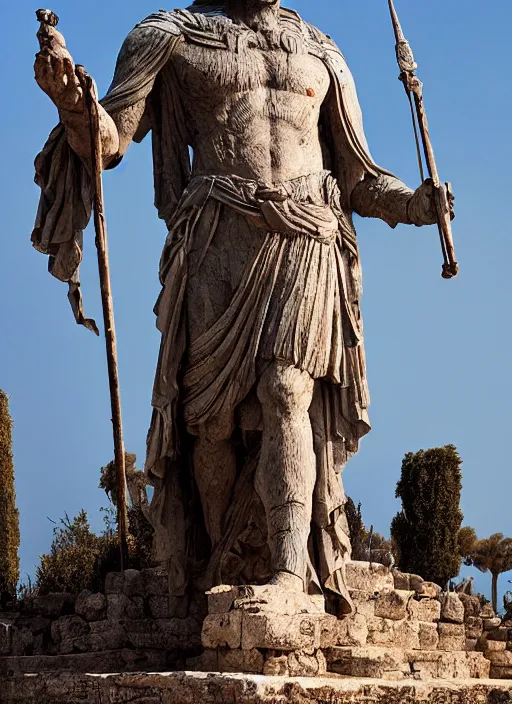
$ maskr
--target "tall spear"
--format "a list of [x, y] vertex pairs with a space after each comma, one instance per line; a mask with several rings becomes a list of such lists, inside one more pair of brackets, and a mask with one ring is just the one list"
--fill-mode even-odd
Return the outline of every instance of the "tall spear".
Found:
[[[85, 104], [89, 119], [91, 151], [91, 166], [93, 178], [93, 202], [95, 234], [105, 334], [107, 362], [111, 403], [114, 444], [114, 451], [117, 485], [117, 507], [121, 565], [123, 572], [127, 547], [126, 472], [119, 380], [116, 336], [108, 251], [108, 244], [102, 178], [102, 148], [99, 107], [95, 83], [82, 66], [76, 65], [75, 72], [84, 92]], [[41, 24], [38, 36], [42, 53], [53, 53], [63, 56], [68, 56], [63, 40], [61, 45], [57, 42], [60, 35], [52, 30], [58, 25], [59, 17], [50, 10], [37, 10], [36, 15]]]
[[403, 32], [394, 4], [393, 0], [388, 0], [396, 41], [396, 54], [399, 67], [401, 72], [399, 78], [403, 84], [410, 104], [416, 142], [421, 177], [424, 181], [422, 160], [418, 134], [418, 126], [421, 137], [427, 169], [434, 188], [434, 204], [444, 262], [442, 268], [442, 277], [447, 279], [455, 277], [460, 270], [455, 256], [451, 225], [452, 214], [449, 200], [454, 198], [451, 193], [451, 186], [447, 182], [446, 188], [441, 184], [430, 136], [426, 112], [423, 99], [423, 84], [416, 75], [417, 65], [411, 48]]

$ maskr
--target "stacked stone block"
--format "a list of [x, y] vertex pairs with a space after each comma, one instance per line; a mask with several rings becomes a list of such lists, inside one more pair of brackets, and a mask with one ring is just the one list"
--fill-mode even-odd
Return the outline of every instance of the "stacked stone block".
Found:
[[384, 566], [353, 562], [347, 565], [347, 581], [355, 609], [351, 616], [340, 619], [323, 612], [297, 614], [292, 604], [249, 610], [237, 605], [243, 601], [243, 588], [226, 588], [226, 592], [209, 596], [209, 613], [203, 625], [202, 640], [205, 650], [203, 656], [189, 665], [193, 668], [230, 672], [236, 671], [266, 674], [317, 676], [330, 672], [347, 676], [388, 679], [485, 678], [489, 676], [490, 662], [473, 647], [469, 653], [465, 646], [478, 629], [474, 616], [466, 616], [465, 605], [456, 594], [442, 594], [439, 587], [416, 576], [392, 572]]
[[498, 619], [489, 618], [484, 620], [482, 633], [477, 644], [477, 648], [482, 651], [491, 664], [490, 672], [492, 679], [512, 679], [512, 621], [506, 621], [502, 622]]
[[352, 563], [347, 566], [347, 578], [356, 613], [344, 621], [345, 635], [337, 646], [327, 653], [328, 669], [339, 674], [390, 679], [401, 679], [413, 677], [417, 679], [440, 678], [484, 678], [489, 676], [489, 664], [480, 652], [467, 652], [466, 645], [465, 607], [457, 594], [443, 594], [437, 585], [423, 581], [419, 576], [393, 572], [379, 565], [370, 566], [365, 563]]
[[29, 671], [65, 668], [95, 672], [172, 669], [183, 665], [186, 657], [201, 651], [200, 634], [203, 614], [197, 604], [189, 609], [188, 600], [169, 597], [167, 576], [158, 570], [128, 571], [124, 573], [112, 573], [107, 576], [105, 594], [81, 593], [76, 599], [66, 594], [37, 597], [25, 604], [22, 612], [13, 614], [0, 614], [0, 672]]
[[297, 614], [297, 608], [293, 597], [284, 593], [274, 606], [279, 612], [237, 607], [237, 602], [248, 594], [244, 588], [226, 587], [225, 592], [210, 594], [208, 598], [208, 615], [203, 622], [202, 641], [205, 650], [202, 656], [187, 662], [189, 669], [225, 672], [243, 672], [257, 674], [289, 676], [322, 676], [328, 671], [324, 650], [334, 644], [337, 638], [339, 622], [334, 616], [327, 615], [319, 605], [314, 613]]
[[340, 619], [324, 612], [324, 597], [305, 598], [279, 589], [272, 600], [258, 606], [258, 586], [251, 591], [255, 598], [247, 600], [247, 588], [225, 587], [209, 595], [207, 617], [200, 600], [169, 598], [167, 576], [158, 570], [132, 571], [107, 575], [105, 594], [82, 593], [76, 599], [67, 594], [56, 594], [28, 600], [20, 613], [0, 614], [0, 675], [51, 670], [72, 670], [77, 672], [154, 671], [181, 669], [273, 675], [318, 677], [330, 673], [347, 676], [380, 678], [390, 680], [444, 678], [512, 678], [512, 622], [502, 623], [488, 606], [482, 609], [478, 598], [465, 595], [442, 594], [440, 588], [417, 577], [366, 563], [347, 564], [347, 579], [355, 613]]

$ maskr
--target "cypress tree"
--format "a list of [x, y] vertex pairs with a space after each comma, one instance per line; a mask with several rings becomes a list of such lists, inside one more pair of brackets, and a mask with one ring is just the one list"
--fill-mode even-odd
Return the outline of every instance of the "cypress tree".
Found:
[[401, 478], [397, 485], [396, 497], [401, 499], [403, 509], [393, 520], [391, 528], [392, 537], [398, 549], [398, 562], [401, 571], [419, 574], [424, 578], [444, 587], [450, 579], [458, 575], [461, 563], [459, 537], [463, 516], [459, 506], [462, 484], [461, 459], [454, 445], [406, 454], [403, 461]]
[[0, 389], [0, 594], [7, 594], [11, 597], [15, 597], [19, 576], [19, 560], [18, 553], [20, 541], [19, 526], [19, 515], [16, 505], [12, 448], [12, 421], [9, 411], [8, 396]]
[[363, 547], [363, 539], [366, 533], [362, 517], [361, 503], [359, 503], [356, 509], [355, 504], [351, 498], [347, 497], [345, 508], [345, 512], [348, 524], [352, 551], [352, 560], [364, 560]]

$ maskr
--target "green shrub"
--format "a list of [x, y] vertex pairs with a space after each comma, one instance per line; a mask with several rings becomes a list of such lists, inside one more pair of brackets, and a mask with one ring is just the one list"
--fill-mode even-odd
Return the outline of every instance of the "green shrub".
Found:
[[[49, 553], [41, 556], [41, 563], [37, 570], [35, 588], [38, 594], [46, 594], [52, 592], [67, 592], [76, 594], [85, 589], [93, 591], [102, 591], [107, 573], [120, 570], [120, 550], [117, 529], [117, 512], [115, 506], [117, 501], [115, 468], [113, 461], [101, 470], [100, 487], [104, 489], [111, 503], [108, 508], [103, 509], [105, 528], [99, 536], [92, 532], [86, 512], [82, 510], [73, 520], [66, 516], [54, 530], [53, 541]], [[153, 530], [144, 513], [145, 503], [128, 507], [128, 555], [125, 568], [142, 569], [153, 566], [152, 553]], [[135, 469], [135, 456], [127, 454], [127, 469], [131, 478], [135, 477], [141, 480], [142, 474]]]
[[102, 589], [102, 566], [117, 547], [117, 538], [111, 533], [107, 531], [101, 537], [96, 535], [92, 532], [86, 512], [82, 510], [72, 521], [66, 516], [54, 530], [54, 537], [49, 553], [41, 555], [41, 562], [36, 574], [36, 589], [39, 594], [47, 594], [53, 592], [66, 592], [77, 594], [86, 588], [95, 591]]

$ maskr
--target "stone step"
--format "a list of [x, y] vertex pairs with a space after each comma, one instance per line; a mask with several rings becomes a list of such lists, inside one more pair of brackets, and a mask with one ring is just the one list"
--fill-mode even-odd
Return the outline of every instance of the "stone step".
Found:
[[118, 704], [123, 701], [132, 704], [178, 704], [234, 702], [238, 704], [305, 704], [318, 704], [328, 702], [339, 704], [406, 704], [430, 704], [434, 703], [465, 704], [491, 703], [504, 704], [510, 702], [512, 684], [504, 681], [476, 681], [444, 682], [439, 680], [416, 682], [412, 679], [396, 682], [327, 677], [300, 680], [282, 677], [264, 677], [257, 675], [230, 674], [177, 672], [162, 674], [112, 674], [100, 678], [89, 675], [55, 673], [30, 677], [12, 677], [3, 683], [2, 704], [77, 704]]
[[[382, 617], [393, 620], [406, 620], [421, 622], [439, 622], [441, 618], [441, 602], [434, 598], [418, 598], [415, 592], [395, 589], [386, 588], [383, 592], [373, 592], [357, 589], [348, 589], [354, 604], [355, 613], [362, 616], [368, 620], [374, 617]], [[480, 619], [472, 619], [479, 622], [480, 630], [477, 636], [481, 635], [482, 628]]]
[[163, 651], [146, 651], [124, 649], [120, 650], [91, 653], [78, 653], [67, 655], [44, 656], [0, 657], [0, 677], [9, 677], [46, 672], [61, 672], [96, 673], [100, 674], [119, 671], [126, 672], [137, 672], [143, 670], [162, 671], [170, 668], [176, 658], [176, 654]]
[[393, 576], [389, 568], [375, 563], [370, 566], [370, 562], [354, 561], [346, 563], [346, 579], [348, 588], [374, 593], [394, 589], [394, 581]]
[[492, 665], [491, 664], [490, 673], [491, 678], [496, 679], [507, 679], [512, 680], [512, 667], [500, 667]]
[[438, 678], [453, 679], [481, 679], [489, 676], [490, 664], [480, 652], [455, 652], [419, 650], [412, 650], [368, 646], [366, 647], [338, 647], [327, 650], [326, 655], [328, 671], [340, 675], [355, 677], [363, 677], [398, 680], [413, 677], [419, 679], [434, 679]]

